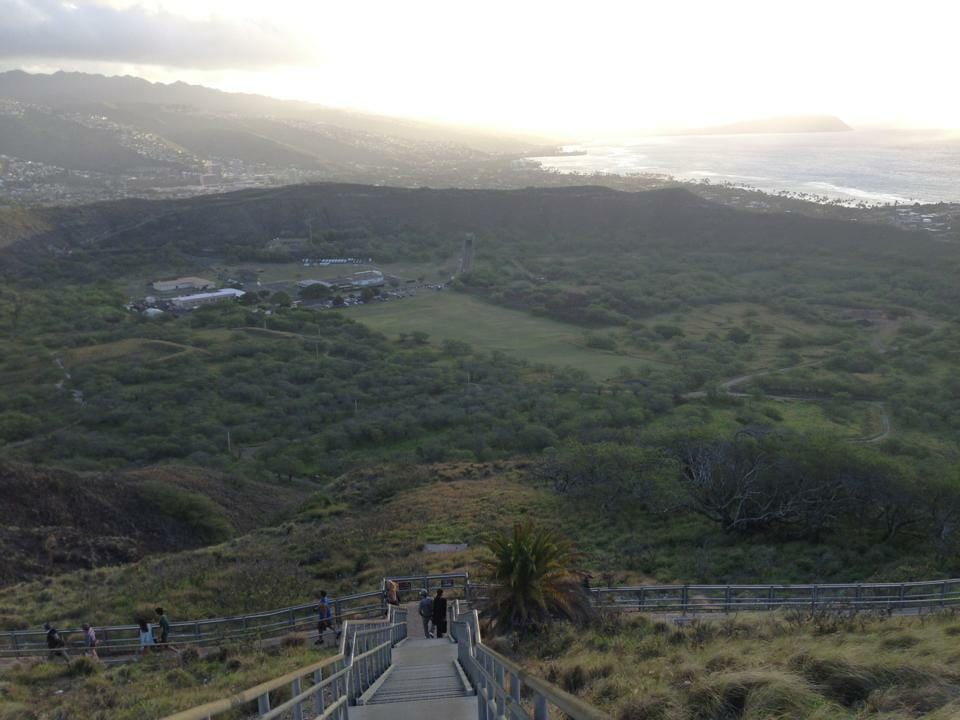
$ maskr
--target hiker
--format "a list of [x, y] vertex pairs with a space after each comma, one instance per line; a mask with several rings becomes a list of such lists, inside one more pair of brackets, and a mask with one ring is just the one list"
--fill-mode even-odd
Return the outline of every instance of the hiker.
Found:
[[331, 620], [332, 617], [330, 603], [326, 591], [322, 590], [316, 607], [318, 624], [318, 638], [315, 645], [324, 645], [323, 635], [325, 630], [333, 627]]
[[388, 604], [396, 606], [400, 605], [399, 598], [399, 587], [397, 583], [392, 580], [386, 580], [386, 595]]
[[426, 638], [432, 638], [430, 626], [433, 616], [434, 604], [433, 599], [429, 597], [427, 589], [421, 589], [419, 594], [420, 598], [418, 605], [418, 611], [422, 620], [424, 636]]
[[157, 622], [160, 628], [160, 640], [155, 642], [163, 647], [172, 651], [177, 652], [173, 647], [169, 645], [169, 638], [171, 627], [170, 621], [162, 607], [158, 607], [154, 609], [157, 616]]
[[447, 628], [447, 600], [443, 596], [443, 588], [437, 590], [435, 598], [433, 600], [433, 622], [436, 632], [436, 638], [442, 638], [446, 632]]
[[46, 640], [48, 648], [50, 651], [50, 658], [60, 657], [69, 662], [67, 654], [65, 650], [66, 644], [62, 637], [59, 633], [57, 629], [48, 622], [43, 625], [46, 632]]
[[84, 646], [85, 650], [84, 651], [85, 656], [93, 658], [95, 660], [99, 660], [98, 654], [96, 648], [98, 644], [98, 640], [94, 629], [87, 623], [82, 624]]
[[146, 620], [142, 619], [138, 620], [139, 630], [139, 655], [146, 655], [155, 643], [151, 626]]

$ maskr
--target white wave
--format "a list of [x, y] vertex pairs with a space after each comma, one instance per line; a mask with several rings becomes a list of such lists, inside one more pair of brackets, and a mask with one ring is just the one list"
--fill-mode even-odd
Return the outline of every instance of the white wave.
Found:
[[846, 195], [846, 196], [875, 202], [892, 203], [896, 202], [905, 203], [911, 203], [919, 200], [916, 198], [909, 198], [891, 193], [875, 192], [853, 187], [841, 186], [826, 182], [818, 181], [804, 182], [804, 186], [827, 193]]

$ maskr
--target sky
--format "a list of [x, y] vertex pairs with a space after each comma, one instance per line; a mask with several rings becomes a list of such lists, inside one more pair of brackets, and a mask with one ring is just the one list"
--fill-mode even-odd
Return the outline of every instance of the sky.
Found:
[[368, 111], [511, 131], [580, 138], [597, 138], [790, 114], [833, 114], [853, 125], [960, 128], [960, 95], [956, 93], [960, 0], [806, 0], [802, 3], [779, 0], [591, 0], [587, 2], [524, 0], [269, 0], [0, 0], [0, 68], [50, 72], [59, 69], [134, 75], [161, 82], [181, 80], [227, 90], [258, 93]]

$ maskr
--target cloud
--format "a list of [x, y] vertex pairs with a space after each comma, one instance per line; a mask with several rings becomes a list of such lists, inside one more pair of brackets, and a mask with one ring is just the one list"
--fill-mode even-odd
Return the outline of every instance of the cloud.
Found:
[[203, 69], [242, 68], [303, 64], [311, 60], [311, 52], [294, 38], [269, 24], [218, 18], [196, 21], [162, 11], [152, 12], [139, 5], [118, 8], [92, 3], [70, 3], [59, 0], [0, 0], [0, 58], [49, 58], [134, 63]]

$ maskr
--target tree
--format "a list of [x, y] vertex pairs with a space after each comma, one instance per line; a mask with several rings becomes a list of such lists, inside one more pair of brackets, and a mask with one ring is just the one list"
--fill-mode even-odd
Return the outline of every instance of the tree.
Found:
[[291, 304], [291, 298], [286, 292], [278, 291], [272, 295], [270, 299], [272, 304], [281, 307], [289, 307]]
[[726, 332], [726, 338], [730, 341], [737, 344], [745, 344], [750, 341], [751, 336], [749, 332], [739, 327], [735, 327]]
[[747, 533], [760, 531], [775, 525], [797, 523], [804, 519], [807, 506], [825, 496], [824, 489], [804, 482], [805, 474], [794, 472], [761, 443], [749, 438], [738, 438], [731, 442], [720, 442], [686, 448], [681, 459], [683, 484], [687, 495], [689, 509], [720, 524], [725, 532]]
[[316, 283], [318, 284], [312, 284], [302, 288], [299, 293], [300, 297], [303, 299], [324, 299], [329, 297], [331, 293], [330, 288], [324, 284]]
[[7, 411], [0, 414], [0, 440], [7, 442], [22, 440], [34, 435], [40, 429], [40, 422], [34, 417], [24, 413], [16, 411]]
[[559, 618], [581, 623], [589, 619], [591, 612], [589, 597], [573, 567], [580, 559], [568, 541], [554, 530], [536, 525], [528, 520], [514, 525], [512, 530], [500, 530], [491, 538], [488, 547], [494, 557], [484, 563], [491, 584], [490, 595], [484, 614], [494, 619], [497, 632], [525, 632]]

